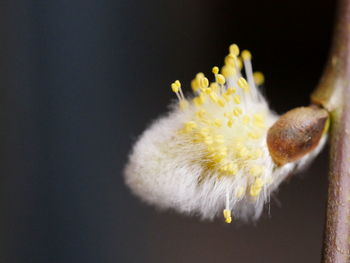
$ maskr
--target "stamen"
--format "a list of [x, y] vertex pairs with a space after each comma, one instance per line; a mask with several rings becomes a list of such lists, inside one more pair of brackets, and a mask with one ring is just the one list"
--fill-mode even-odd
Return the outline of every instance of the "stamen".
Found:
[[171, 84], [171, 88], [172, 90], [176, 95], [179, 101], [181, 101], [182, 98], [181, 97], [179, 93], [179, 88], [178, 86], [175, 82]]
[[174, 83], [178, 86], [181, 98], [184, 99], [185, 99], [184, 95], [181, 88], [181, 84], [179, 80], [176, 80]]
[[253, 165], [249, 172], [250, 174], [251, 175], [255, 177], [257, 177], [261, 175], [263, 171], [263, 168], [262, 167], [258, 165], [254, 165], [254, 167]]
[[261, 191], [264, 184], [262, 179], [260, 178], [256, 178], [256, 179], [252, 186], [251, 184], [250, 191], [250, 195], [253, 197], [255, 197], [259, 195]]
[[224, 85], [226, 81], [224, 76], [221, 74], [216, 74], [216, 80], [220, 85]]
[[237, 82], [238, 86], [242, 89], [246, 91], [249, 91], [249, 86], [246, 80], [242, 77], [240, 77]]
[[241, 55], [243, 59], [244, 66], [247, 79], [250, 87], [255, 88], [255, 84], [254, 82], [252, 66], [251, 59], [251, 53], [247, 50], [243, 50]]
[[235, 56], [238, 56], [239, 54], [239, 47], [235, 44], [231, 44], [229, 48], [230, 55], [231, 54]]
[[219, 68], [216, 66], [215, 65], [212, 69], [212, 71], [214, 74], [215, 75], [219, 73]]
[[229, 191], [230, 190], [226, 189], [226, 207], [223, 211], [223, 213], [225, 220], [226, 223], [230, 223], [232, 222], [231, 211], [229, 208], [229, 204], [230, 200]]
[[198, 72], [193, 80], [192, 79], [191, 86], [193, 91], [196, 92], [201, 88], [201, 84], [200, 81], [204, 76], [204, 74], [200, 72], [199, 73]]
[[190, 132], [197, 127], [197, 124], [193, 121], [189, 121], [187, 122], [186, 122], [184, 126], [185, 126], [184, 128], [185, 132], [189, 133]]
[[229, 95], [233, 94], [237, 91], [236, 90], [234, 87], [229, 87], [226, 91], [226, 94]]
[[233, 100], [236, 104], [240, 104], [241, 103], [240, 96], [239, 95], [235, 95], [233, 96]]
[[209, 80], [205, 77], [203, 76], [202, 78], [201, 76], [199, 80], [201, 88], [207, 88], [209, 85]]

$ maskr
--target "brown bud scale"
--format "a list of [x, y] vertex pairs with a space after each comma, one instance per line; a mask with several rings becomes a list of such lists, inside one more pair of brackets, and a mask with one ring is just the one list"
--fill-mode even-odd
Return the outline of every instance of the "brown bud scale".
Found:
[[271, 155], [276, 164], [281, 165], [298, 160], [308, 153], [315, 149], [319, 142], [324, 132], [328, 118], [328, 112], [325, 110], [312, 105], [308, 107], [300, 107], [289, 111], [280, 117], [273, 126], [269, 129], [267, 137], [267, 144]]

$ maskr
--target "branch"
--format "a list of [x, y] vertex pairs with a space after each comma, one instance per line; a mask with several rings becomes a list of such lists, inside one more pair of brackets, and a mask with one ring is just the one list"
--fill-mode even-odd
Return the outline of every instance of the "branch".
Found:
[[350, 0], [339, 0], [337, 18], [332, 49], [324, 74], [317, 89], [311, 96], [312, 102], [321, 105], [329, 111], [332, 119], [331, 138], [331, 151], [327, 213], [324, 242], [323, 263], [341, 263], [350, 262]]

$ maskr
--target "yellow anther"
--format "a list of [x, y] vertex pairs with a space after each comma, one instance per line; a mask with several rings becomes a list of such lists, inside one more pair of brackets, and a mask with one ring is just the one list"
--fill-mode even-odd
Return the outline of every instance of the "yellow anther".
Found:
[[214, 91], [217, 92], [219, 92], [220, 88], [220, 87], [216, 82], [212, 82], [209, 87]]
[[222, 123], [220, 119], [215, 119], [213, 123], [215, 125], [213, 126], [220, 127], [222, 126]]
[[174, 82], [180, 89], [181, 85], [181, 84], [179, 80], [177, 80]]
[[247, 50], [243, 50], [241, 54], [241, 56], [243, 59], [244, 60], [251, 60], [251, 56], [252, 57], [250, 52]]
[[210, 94], [212, 91], [212, 89], [207, 87], [203, 87], [202, 86], [201, 91], [206, 94]]
[[206, 136], [204, 139], [205, 144], [209, 145], [213, 144], [213, 138], [210, 136]]
[[233, 120], [232, 119], [228, 120], [227, 125], [227, 126], [231, 128], [233, 124]]
[[238, 116], [242, 114], [242, 109], [240, 107], [236, 107], [233, 111], [233, 115], [238, 117]]
[[226, 157], [227, 153], [227, 148], [225, 146], [221, 145], [218, 149], [218, 153], [223, 156]]
[[232, 76], [236, 75], [236, 69], [235, 69], [233, 64], [232, 66], [227, 64], [223, 66], [221, 70], [222, 74], [222, 76], [223, 74], [225, 78], [228, 78]]
[[184, 126], [185, 132], [190, 132], [195, 128], [197, 127], [197, 124], [193, 121], [189, 121], [185, 123]]
[[191, 83], [192, 90], [195, 92], [199, 90], [200, 88], [199, 82], [197, 78], [196, 78], [192, 80]]
[[205, 77], [205, 75], [201, 72], [200, 72], [196, 74], [196, 78], [200, 79], [201, 78]]
[[237, 90], [233, 87], [229, 87], [226, 91], [227, 96], [228, 95], [231, 95], [235, 93], [236, 91]]
[[222, 97], [224, 101], [229, 102], [231, 98], [231, 96], [226, 94], [226, 92], [222, 94]]
[[240, 102], [240, 96], [239, 95], [235, 95], [233, 96], [233, 100], [236, 104], [240, 104], [241, 100]]
[[227, 155], [227, 151], [224, 147], [220, 147], [220, 148], [213, 152], [212, 161], [217, 164], [222, 162], [223, 160]]
[[262, 178], [259, 177], [255, 179], [254, 186], [258, 188], [262, 188], [264, 185], [264, 180], [263, 182]]
[[247, 148], [243, 146], [239, 151], [238, 153], [238, 157], [242, 158], [243, 159], [247, 159], [249, 155], [249, 152]]
[[201, 138], [203, 141], [204, 143], [204, 141], [209, 135], [208, 134], [201, 131], [199, 131], [198, 134]]
[[219, 72], [219, 68], [216, 66], [215, 65], [212, 69], [212, 71], [214, 74], [218, 74]]
[[249, 86], [246, 80], [242, 77], [240, 77], [237, 82], [238, 86], [242, 89], [247, 91], [248, 89], [249, 91]]
[[213, 145], [212, 143], [211, 145], [207, 145], [207, 151], [211, 154], [215, 153], [215, 151], [216, 151], [214, 146]]
[[239, 54], [239, 47], [235, 44], [231, 44], [229, 48], [230, 55], [231, 54], [235, 56], [238, 56]]
[[249, 138], [256, 139], [256, 133], [249, 131], [251, 132], [247, 132], [247, 135]]
[[264, 76], [262, 72], [254, 72], [253, 75], [254, 81], [256, 85], [261, 85], [263, 84], [265, 80]]
[[203, 105], [203, 101], [200, 96], [193, 98], [193, 102], [196, 106], [200, 106]]
[[228, 169], [227, 165], [224, 165], [220, 167], [219, 170], [219, 171], [223, 173], [227, 173], [227, 167]]
[[226, 56], [224, 60], [225, 66], [232, 67], [234, 68], [236, 64], [235, 65], [237, 58], [231, 54], [230, 54]]
[[231, 211], [227, 209], [225, 209], [224, 208], [223, 213], [225, 220], [226, 223], [230, 223], [232, 222]]
[[212, 161], [216, 163], [220, 163], [226, 156], [227, 155], [218, 154], [214, 154], [212, 158]]
[[212, 90], [209, 94], [210, 97], [215, 103], [218, 102], [218, 98], [219, 99], [217, 94], [213, 91]]
[[235, 175], [237, 173], [238, 169], [238, 165], [236, 163], [230, 162], [227, 166], [227, 172], [233, 175]]
[[205, 117], [206, 113], [207, 112], [203, 109], [200, 110], [195, 113], [198, 118], [200, 118], [200, 119]]
[[241, 186], [237, 188], [235, 192], [235, 196], [238, 198], [244, 197], [243, 196], [245, 193], [246, 189], [243, 187]]
[[255, 177], [259, 176], [261, 175], [263, 171], [263, 167], [259, 165], [254, 165], [250, 168], [249, 173], [249, 174]]
[[237, 82], [238, 86], [241, 88], [248, 85], [247, 81], [244, 79], [246, 78], [240, 77]]
[[224, 99], [220, 98], [219, 98], [217, 102], [219, 106], [224, 107], [225, 106], [225, 102]]
[[176, 83], [172, 83], [171, 86], [172, 91], [175, 93], [179, 92], [179, 88], [177, 84], [176, 86]]
[[264, 122], [265, 120], [263, 114], [259, 113], [255, 113], [254, 115], [253, 113], [253, 117], [254, 121], [259, 122]]
[[245, 124], [248, 124], [250, 121], [250, 117], [248, 115], [244, 115], [242, 121], [243, 119], [243, 123]]
[[253, 133], [255, 132], [248, 132], [247, 134], [250, 138], [254, 139], [258, 139], [261, 138], [261, 133], [257, 132]]
[[253, 184], [250, 188], [250, 195], [253, 197], [255, 197], [259, 195], [261, 191], [262, 188], [261, 187], [257, 187], [254, 185]]
[[221, 85], [225, 84], [225, 80], [226, 81], [224, 76], [220, 74], [217, 74], [216, 77], [216, 81]]
[[207, 88], [209, 84], [209, 80], [205, 77], [201, 77], [203, 78], [200, 78], [200, 86], [203, 88]]
[[201, 128], [199, 132], [199, 134], [203, 136], [204, 137], [208, 136], [209, 132], [209, 129], [207, 128]]

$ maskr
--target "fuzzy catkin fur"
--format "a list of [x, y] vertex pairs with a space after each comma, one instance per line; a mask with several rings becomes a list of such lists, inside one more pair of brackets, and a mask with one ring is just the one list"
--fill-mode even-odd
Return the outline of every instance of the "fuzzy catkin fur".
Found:
[[[125, 181], [135, 195], [139, 196], [146, 202], [157, 206], [163, 209], [171, 208], [182, 213], [199, 215], [202, 219], [212, 219], [221, 213], [225, 205], [224, 201], [227, 187], [234, 189], [234, 179], [229, 177], [222, 178], [219, 182], [214, 174], [202, 182], [198, 183], [200, 177], [203, 172], [203, 168], [198, 160], [202, 157], [200, 151], [185, 141], [179, 139], [176, 135], [176, 131], [181, 128], [183, 121], [185, 117], [183, 113], [175, 110], [167, 116], [159, 118], [143, 133], [135, 145], [130, 156], [128, 165], [125, 170]], [[234, 212], [235, 218], [248, 219], [257, 219], [260, 215], [263, 209], [264, 204], [269, 201], [269, 196], [290, 173], [297, 168], [302, 169], [322, 148], [326, 140], [325, 135], [316, 150], [294, 163], [289, 163], [279, 168], [275, 167], [271, 159], [266, 163], [271, 166], [275, 180], [273, 184], [266, 190], [265, 198], [259, 198], [254, 202], [244, 199], [236, 203], [232, 201], [229, 206]]]
[[[180, 84], [173, 89], [176, 93], [183, 107], [176, 106], [166, 115], [153, 122], [144, 132], [135, 144], [129, 157], [129, 161], [125, 169], [125, 181], [133, 193], [148, 203], [163, 209], [173, 209], [185, 214], [193, 214], [209, 220], [222, 213], [223, 209], [233, 211], [233, 217], [245, 220], [255, 220], [261, 215], [264, 205], [270, 201], [271, 194], [292, 171], [302, 168], [314, 158], [322, 148], [326, 140], [325, 134], [314, 151], [307, 154], [296, 162], [291, 162], [281, 166], [277, 166], [270, 156], [266, 140], [268, 130], [279, 117], [270, 110], [266, 101], [254, 83], [249, 56], [244, 61], [248, 83], [243, 79], [241, 73], [234, 71], [227, 76], [225, 86], [215, 72], [217, 81], [211, 86], [200, 76], [198, 81], [202, 87], [196, 92], [197, 96], [190, 103], [185, 99], [180, 89]], [[204, 111], [207, 117], [198, 116], [198, 110]], [[234, 91], [229, 88], [237, 85], [241, 88]], [[251, 157], [255, 150], [259, 152], [258, 157]], [[263, 172], [253, 171], [257, 167], [263, 168]], [[227, 118], [235, 122], [226, 125]], [[186, 123], [191, 125], [186, 131]], [[260, 116], [264, 116], [263, 122]], [[217, 142], [213, 141], [217, 137]]]

